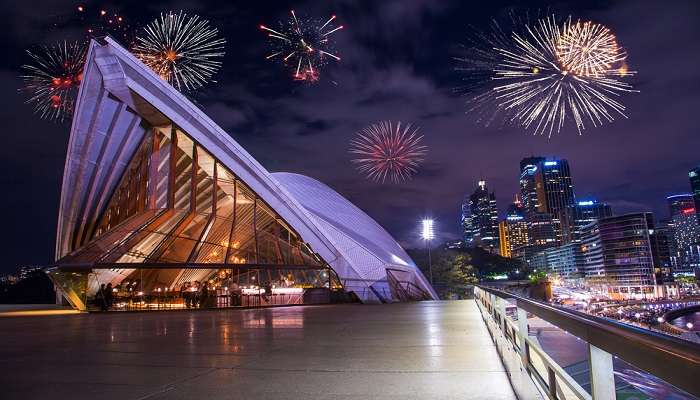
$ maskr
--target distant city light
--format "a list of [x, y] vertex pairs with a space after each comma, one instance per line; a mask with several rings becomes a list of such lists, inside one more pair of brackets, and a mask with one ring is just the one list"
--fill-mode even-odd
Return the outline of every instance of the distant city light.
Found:
[[557, 165], [557, 161], [547, 161], [543, 163], [545, 164], [543, 165], [548, 166], [552, 166]]
[[690, 322], [689, 321], [686, 325], [686, 326], [688, 329], [692, 329], [694, 325]]
[[592, 200], [587, 200], [589, 201], [579, 201], [578, 204], [580, 206], [591, 206], [595, 204], [596, 203]]
[[433, 227], [434, 221], [431, 219], [426, 219], [422, 220], [422, 238], [425, 240], [430, 240], [434, 239], [434, 234]]

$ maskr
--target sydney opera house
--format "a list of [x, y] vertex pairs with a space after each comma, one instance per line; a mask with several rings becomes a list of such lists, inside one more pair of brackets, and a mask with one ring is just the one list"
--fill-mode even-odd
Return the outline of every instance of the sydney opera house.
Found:
[[368, 303], [388, 302], [437, 298], [435, 292], [405, 251], [377, 222], [325, 184], [307, 176], [284, 172], [270, 173], [198, 108], [111, 38], [91, 42], [74, 113], [63, 179], [56, 244], [56, 263], [48, 272], [62, 300], [81, 310], [92, 309], [96, 294], [104, 284], [109, 289], [114, 309], [162, 309], [184, 307], [183, 294], [206, 287], [208, 307], [247, 306], [274, 304], [297, 304], [353, 300]]

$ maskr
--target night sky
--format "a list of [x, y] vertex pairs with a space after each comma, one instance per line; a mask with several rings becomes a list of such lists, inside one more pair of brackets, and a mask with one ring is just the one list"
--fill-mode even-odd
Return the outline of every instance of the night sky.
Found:
[[[60, 187], [70, 126], [39, 120], [16, 90], [21, 86], [19, 67], [25, 60], [24, 49], [33, 45], [83, 37], [79, 23], [56, 28], [56, 22], [69, 20], [80, 3], [92, 12], [100, 8], [121, 13], [133, 26], [143, 26], [163, 11], [198, 13], [220, 29], [227, 41], [225, 62], [216, 83], [197, 93], [196, 100], [203, 110], [269, 170], [297, 172], [322, 180], [376, 219], [406, 247], [418, 244], [418, 221], [425, 216], [435, 217], [440, 241], [458, 237], [460, 205], [464, 195], [471, 192], [480, 178], [486, 179], [503, 213], [518, 190], [519, 159], [533, 154], [569, 159], [576, 195], [580, 198], [594, 197], [611, 204], [615, 213], [652, 210], [658, 218], [667, 218], [666, 195], [690, 191], [686, 171], [700, 163], [698, 117], [700, 101], [700, 2], [692, 1], [559, 2], [555, 3], [498, 2], [434, 1], [406, 0], [357, 1], [301, 1], [289, 4], [275, 1], [218, 2], [192, 1], [61, 2], [43, 1], [4, 1], [4, 31], [0, 38], [3, 56], [0, 62], [0, 118], [4, 140], [0, 150], [3, 194], [1, 198], [3, 256], [0, 271], [10, 271], [27, 264], [47, 265], [52, 262]], [[452, 91], [461, 82], [453, 61], [471, 26], [486, 27], [491, 17], [504, 16], [512, 7], [518, 12], [548, 11], [599, 22], [611, 28], [629, 54], [628, 65], [639, 74], [632, 81], [640, 93], [625, 96], [629, 119], [620, 119], [601, 128], [587, 129], [581, 137], [571, 124], [550, 139], [515, 128], [483, 128], [465, 114], [464, 98]], [[335, 37], [343, 62], [329, 65], [314, 86], [292, 82], [286, 69], [265, 59], [269, 48], [258, 26], [286, 18], [291, 7], [299, 14], [323, 18], [335, 13], [346, 29]], [[402, 184], [373, 184], [355, 172], [347, 152], [348, 142], [359, 129], [378, 120], [399, 120], [419, 125], [429, 148], [426, 163], [412, 181]]]

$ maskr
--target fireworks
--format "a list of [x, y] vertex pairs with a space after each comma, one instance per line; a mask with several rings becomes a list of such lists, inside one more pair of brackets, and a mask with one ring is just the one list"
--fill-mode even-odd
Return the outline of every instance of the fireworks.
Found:
[[260, 29], [267, 32], [273, 51], [265, 58], [278, 60], [293, 69], [293, 79], [301, 81], [314, 82], [318, 81], [320, 74], [320, 69], [327, 64], [329, 60], [340, 61], [340, 57], [332, 51], [332, 34], [343, 29], [343, 25], [335, 26], [336, 15], [332, 16], [324, 22], [310, 19], [299, 19], [292, 9], [291, 18], [284, 22], [280, 21], [278, 29], [273, 29], [261, 24]]
[[365, 128], [357, 134], [357, 138], [351, 139], [349, 152], [357, 157], [351, 161], [357, 165], [357, 169], [368, 178], [376, 182], [384, 183], [388, 179], [395, 183], [410, 179], [412, 175], [416, 173], [418, 168], [427, 152], [427, 147], [420, 144], [423, 136], [418, 134], [418, 128], [413, 128], [411, 124], [393, 123], [389, 121], [383, 121]]
[[604, 26], [590, 22], [578, 22], [571, 24], [569, 20], [564, 26], [557, 47], [556, 55], [564, 69], [580, 76], [591, 77], [606, 76], [613, 66], [618, 64], [625, 59], [626, 55], [617, 44], [615, 36]]
[[83, 5], [78, 5], [75, 9], [74, 15], [70, 17], [61, 16], [55, 25], [67, 28], [77, 25], [85, 32], [87, 38], [93, 38], [108, 35], [121, 39], [129, 43], [132, 38], [131, 28], [124, 16], [114, 10], [98, 9], [90, 9]]
[[58, 121], [63, 121], [71, 116], [77, 97], [78, 90], [82, 77], [83, 66], [85, 61], [87, 46], [83, 43], [78, 42], [70, 43], [64, 41], [51, 46], [41, 46], [38, 51], [27, 50], [31, 63], [20, 66], [23, 72], [21, 77], [24, 82], [23, 90], [29, 94], [28, 104], [33, 104], [35, 111], [41, 118]]
[[142, 29], [141, 34], [137, 35], [133, 51], [136, 56], [160, 76], [179, 90], [191, 91], [208, 83], [222, 65], [221, 59], [224, 55], [225, 38], [218, 38], [218, 30], [209, 26], [209, 21], [200, 19], [197, 15], [189, 16], [183, 12], [177, 13], [170, 12], [162, 15]]
[[478, 35], [474, 45], [467, 50], [467, 56], [457, 59], [463, 63], [461, 70], [469, 72], [465, 89], [470, 95], [468, 112], [477, 112], [479, 119], [489, 124], [500, 116], [506, 121], [549, 136], [560, 131], [568, 119], [572, 119], [580, 134], [588, 123], [595, 127], [614, 120], [615, 116], [625, 116], [625, 107], [618, 99], [621, 94], [634, 91], [631, 85], [621, 79], [634, 73], [627, 70], [624, 64], [626, 55], [617, 44], [615, 37], [606, 27], [589, 22], [572, 23], [570, 18], [561, 24], [553, 16], [540, 19], [534, 24], [514, 20], [514, 30], [507, 35], [495, 21], [490, 35]]

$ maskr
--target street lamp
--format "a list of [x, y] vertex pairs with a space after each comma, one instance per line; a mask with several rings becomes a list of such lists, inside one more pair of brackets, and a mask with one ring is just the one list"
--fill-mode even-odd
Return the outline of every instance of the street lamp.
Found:
[[433, 223], [434, 221], [431, 219], [422, 219], [422, 237], [426, 244], [426, 247], [428, 254], [430, 283], [433, 284], [433, 278], [431, 258], [430, 245], [430, 241], [434, 238]]

